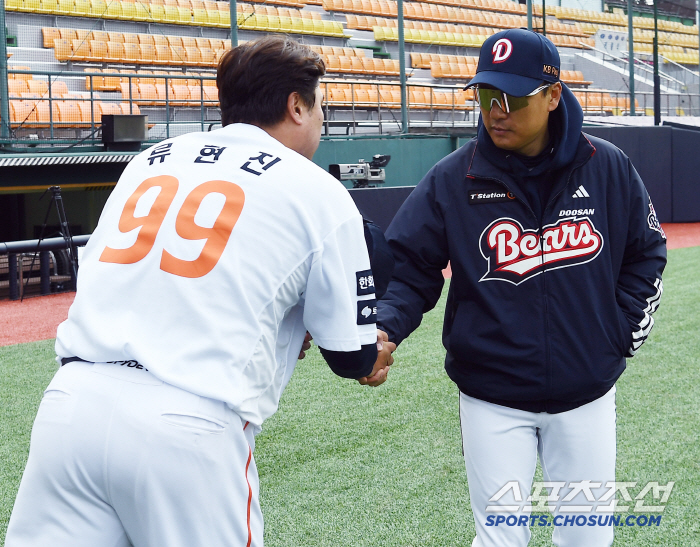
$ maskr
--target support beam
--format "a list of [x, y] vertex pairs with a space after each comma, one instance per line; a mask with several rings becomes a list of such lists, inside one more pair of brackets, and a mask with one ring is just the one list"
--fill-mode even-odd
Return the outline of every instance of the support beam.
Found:
[[232, 48], [238, 46], [238, 35], [237, 12], [237, 4], [236, 0], [230, 0], [230, 20], [231, 38], [231, 42]]
[[10, 136], [10, 118], [8, 94], [8, 65], [7, 60], [6, 37], [5, 0], [0, 0], [0, 119], [0, 139], [4, 140], [8, 140]]
[[408, 102], [406, 80], [405, 51], [404, 30], [403, 0], [397, 0], [398, 20], [398, 38], [399, 52], [400, 72], [401, 94], [401, 121], [402, 133], [408, 133]]
[[532, 31], [532, 0], [527, 0], [527, 29], [531, 31]]
[[661, 99], [660, 96], [660, 84], [659, 67], [658, 44], [658, 10], [657, 6], [658, 0], [654, 0], [654, 27], [653, 50], [654, 94], [654, 125], [661, 125], [660, 106]]
[[630, 109], [630, 115], [633, 116], [636, 114], [635, 109], [635, 99], [634, 54], [633, 29], [633, 5], [632, 0], [627, 0], [628, 20], [628, 50], [629, 72]]

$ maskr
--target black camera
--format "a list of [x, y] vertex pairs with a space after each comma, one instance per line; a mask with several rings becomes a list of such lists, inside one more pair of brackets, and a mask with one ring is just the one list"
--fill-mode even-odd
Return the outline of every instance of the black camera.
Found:
[[352, 181], [353, 188], [363, 188], [374, 187], [385, 182], [385, 171], [384, 167], [390, 162], [391, 155], [374, 155], [371, 162], [367, 162], [362, 158], [355, 164], [333, 164], [329, 165], [329, 173], [341, 181]]

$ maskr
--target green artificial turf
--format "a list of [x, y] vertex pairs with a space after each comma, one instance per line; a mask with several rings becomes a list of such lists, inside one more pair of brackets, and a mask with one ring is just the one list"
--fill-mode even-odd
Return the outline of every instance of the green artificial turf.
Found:
[[[261, 499], [266, 525], [266, 547], [388, 547], [469, 546], [474, 534], [460, 439], [457, 390], [443, 370], [444, 351], [440, 340], [444, 296], [434, 311], [425, 316], [422, 326], [397, 350], [388, 383], [375, 389], [333, 376], [314, 348], [299, 365], [282, 399], [278, 413], [266, 422], [258, 438], [255, 454], [261, 477]], [[615, 546], [700, 546], [698, 495], [700, 488], [700, 445], [697, 432], [700, 421], [699, 359], [700, 349], [700, 247], [670, 251], [661, 306], [650, 338], [618, 382], [618, 481], [637, 482], [640, 487], [629, 489], [634, 496], [647, 481], [676, 482], [658, 527], [617, 527]], [[0, 538], [4, 533], [28, 448], [30, 426], [42, 393], [55, 370], [51, 341], [0, 348], [0, 432], [2, 436], [0, 480]], [[549, 546], [552, 528], [534, 526], [531, 546]], [[653, 503], [651, 495], [643, 501]]]

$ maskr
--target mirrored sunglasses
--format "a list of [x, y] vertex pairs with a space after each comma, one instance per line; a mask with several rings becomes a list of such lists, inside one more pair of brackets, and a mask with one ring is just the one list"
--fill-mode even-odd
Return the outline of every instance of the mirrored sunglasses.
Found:
[[477, 91], [476, 95], [479, 105], [486, 110], [490, 111], [493, 107], [494, 103], [498, 105], [501, 110], [507, 114], [511, 112], [519, 110], [529, 105], [529, 98], [550, 87], [552, 84], [540, 86], [529, 94], [525, 96], [518, 97], [507, 94], [501, 90], [477, 86]]

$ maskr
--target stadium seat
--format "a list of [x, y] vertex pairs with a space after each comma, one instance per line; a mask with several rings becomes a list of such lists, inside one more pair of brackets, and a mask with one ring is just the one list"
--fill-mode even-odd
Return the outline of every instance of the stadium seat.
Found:
[[75, 29], [59, 28], [61, 29], [58, 29], [60, 34], [60, 38], [63, 39], [71, 41], [77, 39], [77, 35]]
[[140, 55], [141, 51], [139, 45], [134, 43], [129, 42], [123, 44], [124, 50], [124, 61], [130, 63], [141, 63]]
[[171, 48], [167, 45], [159, 44], [155, 46], [156, 54], [155, 64], [166, 65], [172, 63], [172, 55]]
[[151, 3], [149, 8], [151, 21], [159, 23], [166, 23], [166, 18], [165, 8], [163, 5], [159, 5], [154, 3]]
[[185, 49], [181, 46], [176, 45], [171, 47], [171, 53], [172, 63], [170, 64], [177, 65], [182, 65], [186, 63], [187, 59]]
[[59, 101], [57, 104], [58, 115], [61, 126], [71, 126], [75, 127], [79, 126], [82, 121], [82, 117], [80, 109], [75, 101]]
[[54, 48], [54, 40], [61, 39], [60, 32], [58, 28], [52, 27], [42, 27], [43, 47], [46, 48]]
[[201, 59], [201, 55], [199, 49], [196, 47], [185, 47], [186, 64], [190, 66], [199, 66], [202, 64]]
[[125, 1], [121, 1], [121, 20], [127, 20], [131, 21], [136, 19], [136, 6], [134, 2]]
[[8, 80], [8, 93], [10, 98], [19, 97], [21, 93], [28, 93], [29, 91], [26, 80]]
[[218, 89], [214, 86], [208, 85], [204, 85], [202, 89], [204, 94], [205, 105], [214, 106], [218, 105], [219, 100], [218, 97]]
[[48, 95], [48, 82], [44, 80], [36, 80], [32, 79], [32, 80], [27, 81], [28, 89], [29, 93], [34, 93], [39, 95], [43, 97]]
[[209, 48], [200, 48], [201, 62], [201, 66], [213, 67], [217, 66], [215, 54], [213, 50]]
[[34, 13], [41, 13], [41, 0], [25, 0], [24, 2], [23, 11], [26, 11]]
[[35, 102], [37, 127], [50, 127], [50, 124], [60, 120], [58, 105], [56, 101], [51, 101], [51, 106], [49, 105], [50, 101], [46, 100], [40, 100]]
[[33, 124], [36, 122], [36, 111], [33, 104], [28, 101], [20, 100], [10, 100], [10, 109], [11, 125], [14, 127]]
[[75, 0], [58, 0], [55, 13], [58, 15], [74, 16], [78, 15], [75, 8]]
[[101, 73], [101, 69], [89, 67], [90, 68], [86, 68], [84, 72], [88, 74], [85, 79], [85, 87], [86, 91], [95, 90], [104, 90], [104, 76], [92, 75]]
[[109, 37], [108, 33], [104, 31], [94, 30], [92, 32], [92, 37], [91, 39], [100, 41], [104, 43], [105, 43], [109, 41]]
[[107, 44], [107, 61], [114, 62], [124, 62], [125, 55], [124, 50], [124, 44], [118, 42], [109, 41]]
[[107, 5], [105, 0], [89, 0], [89, 7], [90, 5], [88, 16], [93, 17], [97, 17], [99, 18], [104, 17], [107, 9]]
[[186, 106], [190, 103], [189, 87], [185, 85], [179, 84], [173, 84], [171, 88], [173, 95], [171, 99], [171, 105], [176, 106]]
[[155, 84], [151, 83], [138, 83], [139, 97], [138, 105], [155, 105], [158, 99], [156, 91]]
[[42, 0], [39, 9], [39, 13], [50, 14], [57, 14], [59, 11], [58, 4], [58, 0]]
[[139, 58], [141, 61], [141, 63], [150, 64], [156, 64], [156, 50], [154, 44], [142, 43], [138, 45], [139, 51]]
[[73, 54], [71, 60], [76, 61], [84, 61], [89, 60], [90, 52], [90, 46], [89, 41], [77, 39], [73, 39], [72, 44]]
[[123, 113], [123, 112], [118, 103], [110, 102], [100, 102], [95, 105], [95, 121], [100, 123], [103, 115], [119, 115]]
[[122, 97], [125, 102], [130, 100], [137, 101], [141, 99], [138, 85], [134, 83], [130, 85], [127, 83], [121, 83], [119, 87]]
[[137, 2], [134, 4], [134, 8], [133, 21], [148, 22], [151, 20], [150, 6], [141, 2]]

